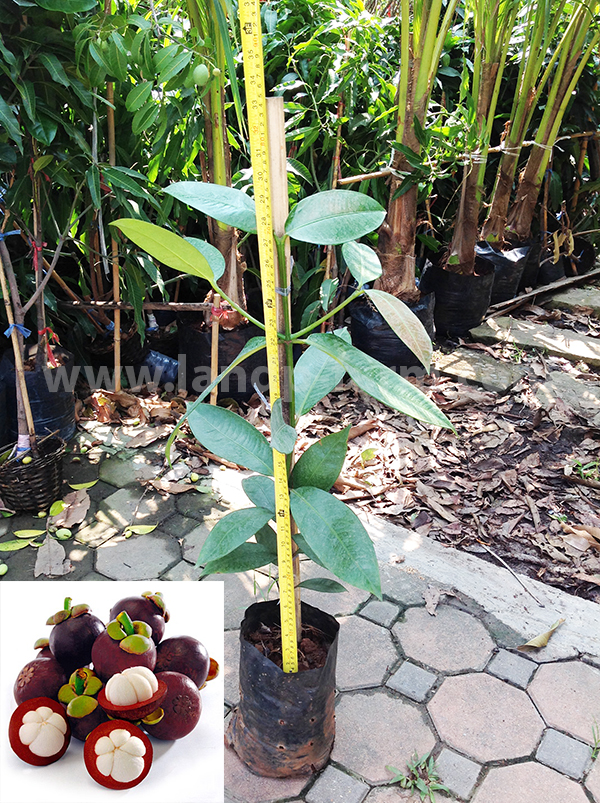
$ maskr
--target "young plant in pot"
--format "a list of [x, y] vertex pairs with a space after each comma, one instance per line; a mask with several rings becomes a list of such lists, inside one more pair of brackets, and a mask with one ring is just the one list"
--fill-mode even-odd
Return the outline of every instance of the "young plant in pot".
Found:
[[[436, 426], [452, 427], [445, 415], [416, 387], [373, 358], [353, 347], [345, 330], [320, 334], [321, 323], [362, 295], [367, 295], [398, 334], [428, 367], [432, 345], [420, 322], [399, 300], [382, 291], [364, 290], [364, 285], [380, 276], [381, 268], [374, 250], [356, 241], [380, 225], [385, 212], [375, 201], [360, 193], [334, 189], [300, 200], [281, 228], [276, 223], [272, 234], [276, 256], [277, 296], [281, 314], [277, 348], [270, 349], [269, 356], [280, 351], [281, 395], [273, 392], [280, 375], [270, 370], [271, 412], [271, 442], [239, 414], [202, 402], [229, 371], [242, 366], [245, 359], [265, 347], [266, 337], [251, 340], [235, 361], [190, 406], [171, 438], [167, 451], [185, 420], [200, 443], [219, 456], [243, 466], [255, 473], [242, 480], [250, 505], [227, 514], [214, 526], [199, 555], [204, 574], [248, 571], [274, 562], [279, 565], [280, 601], [254, 604], [247, 611], [241, 627], [240, 705], [234, 713], [228, 732], [228, 741], [255, 774], [288, 778], [316, 771], [327, 762], [334, 741], [334, 694], [338, 625], [333, 617], [300, 601], [299, 557], [302, 553], [343, 581], [381, 597], [379, 571], [373, 543], [358, 517], [330, 491], [341, 470], [346, 452], [348, 427], [322, 438], [294, 461], [298, 421], [349, 374], [358, 387], [391, 408]], [[354, 293], [312, 325], [292, 333], [289, 303], [289, 268], [286, 252], [288, 238], [321, 245], [340, 245], [358, 286]], [[138, 220], [119, 220], [113, 224], [153, 257], [176, 269], [202, 276], [216, 288], [217, 278], [201, 252], [191, 243], [166, 230]], [[198, 188], [198, 205], [211, 203], [210, 215], [252, 233], [257, 230], [254, 200], [243, 193], [203, 184]], [[258, 632], [258, 640], [274, 642], [282, 629], [282, 645], [265, 656], [249, 639]], [[324, 578], [304, 584], [321, 590], [342, 589], [339, 583]], [[321, 661], [313, 666], [306, 660], [309, 650], [321, 653]], [[272, 312], [268, 292], [264, 291], [266, 320]], [[294, 346], [305, 349], [294, 366], [292, 352]], [[262, 288], [272, 281], [265, 271]], [[291, 652], [285, 640], [292, 630]]]

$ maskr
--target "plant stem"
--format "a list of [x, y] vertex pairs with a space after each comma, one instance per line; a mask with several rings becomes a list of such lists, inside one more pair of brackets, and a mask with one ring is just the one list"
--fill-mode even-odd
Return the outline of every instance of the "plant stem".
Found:
[[364, 290], [361, 288], [355, 291], [345, 300], [325, 315], [309, 326], [291, 335], [292, 342], [295, 342], [299, 338], [303, 337], [319, 326], [324, 321], [330, 318], [345, 307], [350, 303], [363, 294]]

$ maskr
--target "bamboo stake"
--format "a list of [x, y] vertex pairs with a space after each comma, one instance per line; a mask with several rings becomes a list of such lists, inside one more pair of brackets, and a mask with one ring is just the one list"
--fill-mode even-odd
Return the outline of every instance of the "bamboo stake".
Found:
[[[106, 92], [108, 104], [107, 109], [109, 163], [112, 167], [116, 165], [115, 129], [114, 110], [114, 82], [108, 82]], [[115, 392], [119, 392], [121, 388], [121, 313], [120, 308], [115, 308], [114, 315], [114, 376]], [[118, 250], [118, 243], [113, 235], [111, 239], [112, 261], [113, 302], [117, 305], [120, 301], [120, 284]]]
[[[266, 98], [267, 123], [269, 150], [273, 231], [276, 238], [283, 238], [285, 234], [285, 223], [289, 213], [284, 106], [283, 97]], [[291, 251], [289, 238], [285, 239], [285, 277], [278, 273], [280, 287], [277, 295], [278, 317], [278, 332], [285, 332], [291, 318]], [[289, 355], [285, 345], [281, 344], [279, 348], [280, 380], [283, 416], [286, 422], [294, 427], [293, 386], [291, 379], [293, 366], [288, 363]], [[300, 564], [298, 546], [292, 540], [294, 587], [297, 638], [300, 642], [302, 625], [301, 614], [301, 602], [299, 589], [300, 579]], [[298, 531], [293, 518], [291, 522], [292, 536]]]
[[[221, 301], [221, 297], [215, 293], [213, 303], [211, 352], [211, 383], [215, 380], [218, 375], [218, 364], [219, 350], [218, 346], [219, 330], [219, 313]], [[218, 385], [211, 391], [210, 398], [210, 405], [217, 405]]]

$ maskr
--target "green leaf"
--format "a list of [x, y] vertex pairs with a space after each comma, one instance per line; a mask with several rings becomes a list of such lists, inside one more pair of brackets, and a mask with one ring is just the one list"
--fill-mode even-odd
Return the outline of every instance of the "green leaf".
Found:
[[170, 58], [168, 63], [161, 71], [157, 79], [157, 84], [165, 84], [172, 78], [180, 73], [187, 65], [191, 60], [193, 56], [193, 52], [190, 50], [180, 50], [174, 57]]
[[100, 175], [98, 165], [94, 163], [89, 168], [86, 173], [86, 179], [93, 205], [98, 210], [101, 206], [101, 198]]
[[342, 339], [333, 334], [315, 334], [309, 336], [308, 342], [318, 347], [338, 361], [362, 390], [391, 408], [433, 425], [454, 429], [450, 422], [434, 403], [408, 381], [376, 360], [344, 342]]
[[36, 0], [37, 5], [47, 10], [61, 12], [66, 14], [83, 12], [93, 9], [97, 4], [97, 0]]
[[198, 276], [207, 280], [213, 284], [214, 280], [210, 266], [205, 257], [190, 243], [181, 237], [165, 229], [144, 221], [133, 219], [120, 219], [109, 224], [116, 227], [137, 245], [159, 261], [168, 266], [184, 273]]
[[14, 540], [12, 541], [8, 541], [0, 544], [0, 551], [15, 551], [19, 550], [28, 546], [30, 542], [26, 540]]
[[217, 560], [211, 561], [207, 563], [199, 577], [204, 577], [211, 574], [220, 573], [235, 573], [249, 571], [253, 569], [259, 568], [268, 564], [277, 562], [277, 556], [275, 552], [261, 544], [251, 543], [244, 543], [228, 554]]
[[160, 106], [152, 101], [150, 101], [138, 109], [134, 115], [131, 125], [131, 129], [134, 134], [137, 135], [149, 128], [154, 124], [160, 112]]
[[156, 529], [157, 525], [131, 525], [126, 528], [136, 534], [147, 534], [152, 532]]
[[220, 251], [209, 243], [200, 239], [193, 237], [185, 237], [184, 239], [191, 244], [204, 256], [213, 272], [215, 281], [219, 280], [225, 272], [226, 264], [223, 256]]
[[55, 516], [62, 512], [66, 506], [65, 502], [62, 500], [56, 500], [51, 506], [48, 514], [50, 517]]
[[[295, 388], [295, 407], [296, 415], [300, 416], [305, 414], [341, 382], [346, 371], [339, 363], [319, 349], [310, 347], [303, 352], [297, 362], [294, 370]], [[336, 330], [336, 334], [350, 344], [350, 335], [346, 329]]]
[[69, 487], [75, 490], [79, 490], [88, 489], [94, 486], [99, 480], [95, 480], [90, 482], [82, 483], [75, 484], [69, 483]]
[[359, 287], [376, 279], [382, 274], [382, 269], [380, 261], [374, 250], [369, 246], [355, 242], [347, 242], [342, 247], [342, 254], [351, 273], [358, 283]]
[[296, 430], [285, 422], [283, 418], [282, 405], [280, 397], [273, 403], [271, 411], [271, 447], [277, 451], [284, 454], [289, 454], [293, 452], [297, 437]]
[[310, 578], [299, 583], [299, 587], [302, 587], [311, 590], [323, 593], [340, 593], [348, 591], [345, 587], [336, 581], [328, 578]]
[[254, 200], [240, 190], [210, 183], [186, 181], [171, 184], [163, 191], [186, 204], [221, 222], [247, 232], [256, 233], [256, 212]]
[[326, 312], [329, 308], [335, 296], [340, 281], [336, 278], [334, 279], [326, 279], [322, 282], [319, 293], [321, 306], [323, 311]]
[[131, 89], [127, 96], [125, 105], [128, 111], [135, 112], [139, 110], [149, 99], [151, 95], [153, 84], [151, 81], [146, 81], [138, 84]]
[[17, 88], [21, 96], [23, 102], [23, 106], [27, 114], [31, 120], [35, 120], [36, 98], [34, 84], [30, 81], [17, 81]]
[[233, 511], [217, 521], [208, 536], [201, 549], [196, 565], [202, 565], [219, 559], [228, 554], [245, 542], [266, 524], [272, 516], [271, 511], [261, 508], [253, 507]]
[[329, 491], [337, 479], [342, 469], [347, 450], [347, 441], [350, 427], [346, 427], [345, 429], [329, 434], [310, 446], [300, 457], [293, 469], [290, 479], [290, 487], [297, 488], [303, 486], [317, 487], [325, 491]]
[[50, 164], [51, 164], [54, 159], [53, 155], [46, 155], [40, 157], [36, 159], [33, 165], [34, 173], [38, 174], [37, 173], [43, 170]]
[[275, 512], [275, 496], [274, 483], [271, 477], [260, 475], [253, 475], [242, 480], [242, 488], [251, 502], [258, 507], [270, 510], [273, 515]]
[[11, 108], [6, 102], [2, 96], [0, 96], [0, 123], [4, 126], [9, 136], [17, 145], [20, 151], [22, 152], [22, 136], [17, 117]]
[[271, 551], [275, 558], [275, 563], [277, 560], [277, 535], [270, 524], [266, 524], [259, 530], [255, 534], [255, 539], [258, 544], [260, 544]]
[[273, 475], [273, 464], [271, 448], [265, 436], [239, 415], [224, 408], [207, 404], [200, 404], [191, 411], [188, 417], [189, 425], [194, 435], [200, 443], [215, 454], [261, 474]]
[[309, 170], [306, 166], [296, 159], [288, 158], [287, 161], [287, 171], [300, 176], [312, 186], [314, 183], [313, 178]]
[[306, 542], [301, 533], [295, 533], [293, 537], [296, 544], [299, 550], [315, 563], [325, 569], [325, 566], [321, 560], [312, 549], [308, 543]]
[[303, 487], [291, 490], [290, 500], [292, 515], [302, 535], [325, 567], [341, 580], [381, 597], [379, 570], [374, 548], [368, 533], [356, 515], [340, 500], [319, 488]]
[[334, 245], [357, 239], [379, 227], [385, 218], [386, 211], [377, 201], [362, 193], [345, 190], [330, 190], [313, 195], [303, 199], [297, 204], [288, 217], [285, 229], [287, 234], [297, 240], [322, 245]]
[[54, 82], [58, 83], [66, 87], [70, 87], [70, 81], [60, 61], [56, 55], [52, 54], [41, 53], [37, 55], [38, 61], [45, 67]]
[[365, 290], [366, 294], [375, 305], [386, 322], [399, 338], [416, 356], [426, 369], [430, 370], [433, 347], [431, 340], [421, 321], [404, 303], [392, 295], [380, 290]]
[[45, 530], [28, 529], [24, 530], [13, 531], [15, 532], [13, 534], [19, 538], [34, 538], [39, 535], [43, 535], [47, 532]]

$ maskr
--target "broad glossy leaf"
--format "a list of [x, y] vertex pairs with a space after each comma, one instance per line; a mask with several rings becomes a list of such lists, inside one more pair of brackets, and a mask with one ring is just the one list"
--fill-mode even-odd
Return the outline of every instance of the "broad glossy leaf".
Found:
[[261, 474], [273, 475], [273, 464], [271, 448], [265, 436], [239, 415], [224, 408], [207, 404], [200, 404], [191, 411], [188, 417], [188, 423], [194, 435], [200, 443], [215, 454]]
[[316, 334], [309, 336], [308, 341], [336, 359], [344, 368], [359, 387], [373, 397], [392, 408], [424, 422], [437, 426], [453, 429], [452, 424], [430, 399], [405, 379], [371, 357], [346, 343], [334, 334]]
[[255, 505], [270, 510], [274, 515], [275, 511], [275, 492], [273, 478], [258, 474], [248, 477], [242, 480], [242, 488], [251, 502]]
[[42, 535], [46, 533], [46, 530], [28, 529], [22, 530], [14, 531], [14, 535], [18, 538], [34, 538], [38, 536], [38, 535]]
[[254, 200], [240, 190], [210, 183], [185, 181], [172, 184], [163, 191], [172, 196], [209, 216], [226, 224], [247, 232], [256, 233], [256, 213]]
[[290, 480], [291, 487], [311, 486], [319, 488], [325, 491], [329, 491], [340, 474], [346, 456], [349, 427], [339, 431], [329, 434], [310, 446], [300, 457], [293, 469]]
[[301, 553], [302, 553], [315, 563], [325, 569], [326, 567], [303, 537], [301, 533], [294, 533], [293, 539]]
[[286, 234], [300, 241], [324, 245], [340, 244], [357, 239], [379, 227], [385, 218], [385, 209], [375, 200], [361, 193], [345, 190], [330, 190], [313, 195], [303, 199], [293, 209], [286, 222]]
[[426, 369], [430, 370], [433, 347], [431, 340], [420, 319], [402, 301], [383, 291], [371, 289], [365, 291], [369, 299], [373, 302], [384, 319], [393, 331], [416, 356]]
[[157, 104], [151, 101], [141, 106], [135, 113], [131, 125], [132, 132], [137, 135], [144, 131], [153, 125], [159, 116], [161, 107]]
[[217, 560], [211, 561], [207, 563], [199, 577], [204, 577], [211, 574], [220, 573], [233, 573], [249, 571], [269, 564], [277, 562], [277, 556], [273, 551], [261, 544], [249, 542], [241, 545], [228, 554]]
[[341, 580], [368, 591], [381, 599], [380, 577], [375, 551], [369, 535], [356, 515], [340, 500], [319, 488], [303, 487], [291, 491], [290, 499], [292, 516], [304, 538], [317, 555], [324, 566]]
[[284, 455], [293, 452], [297, 437], [296, 430], [284, 422], [283, 416], [281, 399], [279, 398], [273, 403], [271, 413], [271, 447]]
[[56, 11], [66, 13], [76, 13], [90, 10], [97, 5], [98, 0], [36, 0], [37, 5], [49, 11]]
[[[341, 382], [346, 371], [337, 361], [327, 355], [324, 351], [311, 346], [303, 352], [297, 362], [294, 370], [295, 384], [295, 407], [296, 415], [300, 416], [306, 413]], [[336, 334], [350, 344], [350, 335], [346, 329], [336, 330]]]
[[135, 112], [145, 104], [149, 100], [152, 90], [154, 84], [150, 81], [145, 81], [138, 84], [131, 89], [126, 98], [126, 107], [128, 111]]
[[21, 141], [22, 136], [17, 118], [11, 107], [7, 103], [0, 95], [0, 121], [6, 130], [11, 139], [16, 142], [20, 150], [22, 151]]
[[255, 534], [255, 539], [258, 544], [260, 544], [271, 551], [275, 558], [275, 562], [277, 559], [277, 534], [271, 526], [270, 524], [266, 524], [259, 530]]
[[210, 266], [206, 259], [193, 245], [174, 233], [150, 223], [134, 219], [121, 219], [109, 224], [117, 228], [137, 245], [159, 261], [168, 266], [184, 273], [198, 276], [213, 283], [214, 279]]
[[31, 542], [27, 540], [12, 540], [6, 542], [0, 543], [0, 551], [16, 551], [28, 546]]
[[211, 561], [217, 560], [228, 554], [245, 542], [266, 524], [272, 516], [271, 511], [262, 508], [253, 507], [233, 511], [219, 520], [209, 534], [201, 549], [196, 565], [203, 565]]
[[332, 579], [322, 577], [320, 578], [309, 578], [299, 583], [299, 587], [323, 593], [340, 593], [348, 591], [343, 585]]
[[70, 83], [62, 64], [55, 54], [40, 53], [36, 57], [39, 62], [44, 66], [49, 73], [53, 81], [61, 84], [66, 87], [70, 87]]
[[356, 280], [360, 286], [373, 281], [382, 275], [382, 267], [379, 258], [374, 250], [367, 245], [355, 242], [347, 242], [342, 247], [342, 254], [352, 275]]
[[185, 237], [185, 240], [190, 243], [204, 256], [213, 272], [215, 281], [221, 278], [225, 271], [226, 265], [225, 260], [220, 251], [209, 243], [198, 238], [190, 237]]

